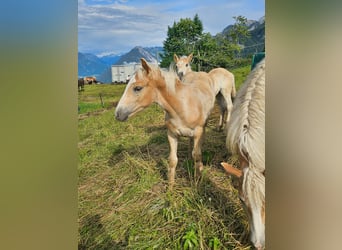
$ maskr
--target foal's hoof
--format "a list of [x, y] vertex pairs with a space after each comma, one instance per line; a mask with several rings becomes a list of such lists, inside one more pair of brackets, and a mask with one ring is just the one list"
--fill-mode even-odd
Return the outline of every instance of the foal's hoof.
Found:
[[169, 191], [173, 191], [174, 187], [174, 183], [169, 183], [167, 187], [167, 188]]
[[165, 192], [166, 188], [164, 185], [159, 183], [160, 184], [155, 184], [154, 187], [153, 185], [151, 189], [153, 193], [160, 193]]

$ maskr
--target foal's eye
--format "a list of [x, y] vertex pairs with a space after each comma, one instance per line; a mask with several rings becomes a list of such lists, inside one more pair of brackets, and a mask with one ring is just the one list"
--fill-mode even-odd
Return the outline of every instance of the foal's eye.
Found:
[[134, 92], [138, 92], [142, 90], [144, 88], [141, 86], [136, 86], [133, 88]]
[[188, 67], [188, 64], [186, 64], [186, 67]]

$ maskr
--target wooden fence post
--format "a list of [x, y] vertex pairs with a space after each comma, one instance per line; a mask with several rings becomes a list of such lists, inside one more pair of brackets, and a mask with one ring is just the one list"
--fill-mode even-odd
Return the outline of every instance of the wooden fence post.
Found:
[[102, 108], [104, 108], [104, 103], [102, 97], [102, 93], [99, 94], [100, 97]]

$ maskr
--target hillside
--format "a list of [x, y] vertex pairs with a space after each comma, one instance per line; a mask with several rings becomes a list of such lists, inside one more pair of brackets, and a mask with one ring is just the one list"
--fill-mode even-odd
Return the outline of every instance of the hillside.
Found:
[[111, 83], [112, 79], [111, 67], [109, 66], [107, 66], [103, 72], [98, 76], [98, 80], [103, 83]]
[[[244, 42], [241, 44], [244, 46], [243, 53], [244, 55], [253, 54], [253, 53], [263, 51], [265, 48], [265, 18], [263, 15], [258, 21], [254, 20], [247, 20], [247, 26], [251, 36]], [[233, 26], [234, 25], [228, 25], [222, 32], [217, 34], [218, 35], [228, 36]]]
[[161, 59], [160, 55], [164, 53], [164, 51], [163, 47], [144, 47], [144, 49], [150, 53], [153, 57], [155, 57], [158, 62], [162, 61], [161, 60]]
[[121, 54], [111, 54], [103, 56], [100, 56], [99, 58], [108, 65], [112, 65], [116, 63], [121, 57], [124, 53], [119, 53]]
[[79, 77], [90, 76], [94, 76], [98, 77], [108, 66], [108, 65], [95, 55], [94, 55], [90, 53], [82, 53], [78, 52], [78, 75]]

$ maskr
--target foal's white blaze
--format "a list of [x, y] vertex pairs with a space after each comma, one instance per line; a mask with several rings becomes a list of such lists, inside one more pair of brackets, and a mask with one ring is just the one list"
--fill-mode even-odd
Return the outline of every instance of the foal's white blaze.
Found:
[[248, 184], [245, 178], [250, 178], [249, 175], [253, 175], [248, 166], [243, 169], [243, 177], [242, 190], [240, 190], [240, 197], [244, 204], [249, 218], [250, 228], [250, 239], [253, 244], [258, 250], [264, 248], [265, 244], [265, 235], [264, 206], [264, 202], [256, 202], [257, 198], [252, 194], [252, 190], [247, 187]]
[[265, 233], [265, 228], [264, 224], [262, 220], [262, 213], [261, 208], [255, 208], [252, 208], [251, 214], [252, 212], [251, 235], [251, 241], [257, 249], [263, 249], [263, 247], [265, 244], [265, 236], [264, 231]]
[[264, 248], [265, 242], [265, 229], [264, 220], [265, 216], [264, 211], [265, 213], [264, 206], [264, 199], [261, 199], [261, 202], [257, 202], [256, 197], [251, 193], [255, 190], [248, 189], [246, 178], [250, 178], [249, 174], [253, 175], [253, 171], [251, 173], [249, 167], [244, 166], [242, 171], [225, 162], [220, 163], [228, 174], [237, 177], [240, 183], [239, 188], [239, 196], [245, 210], [248, 216], [250, 227], [250, 239], [253, 244], [258, 250]]
[[[115, 116], [116, 118], [121, 120], [120, 117], [120, 112], [122, 109], [122, 107], [126, 101], [127, 98], [120, 98], [120, 99], [115, 110]], [[122, 96], [127, 96], [127, 92], [130, 90], [130, 86], [135, 83], [135, 73], [131, 78], [127, 84], [127, 85]], [[132, 114], [130, 114], [126, 119], [130, 116], [134, 115]]]
[[122, 96], [115, 110], [115, 116], [117, 120], [123, 121], [134, 115], [148, 106], [153, 102], [153, 95], [150, 94], [149, 91], [148, 83], [143, 79], [141, 75], [134, 74], [128, 83]]

